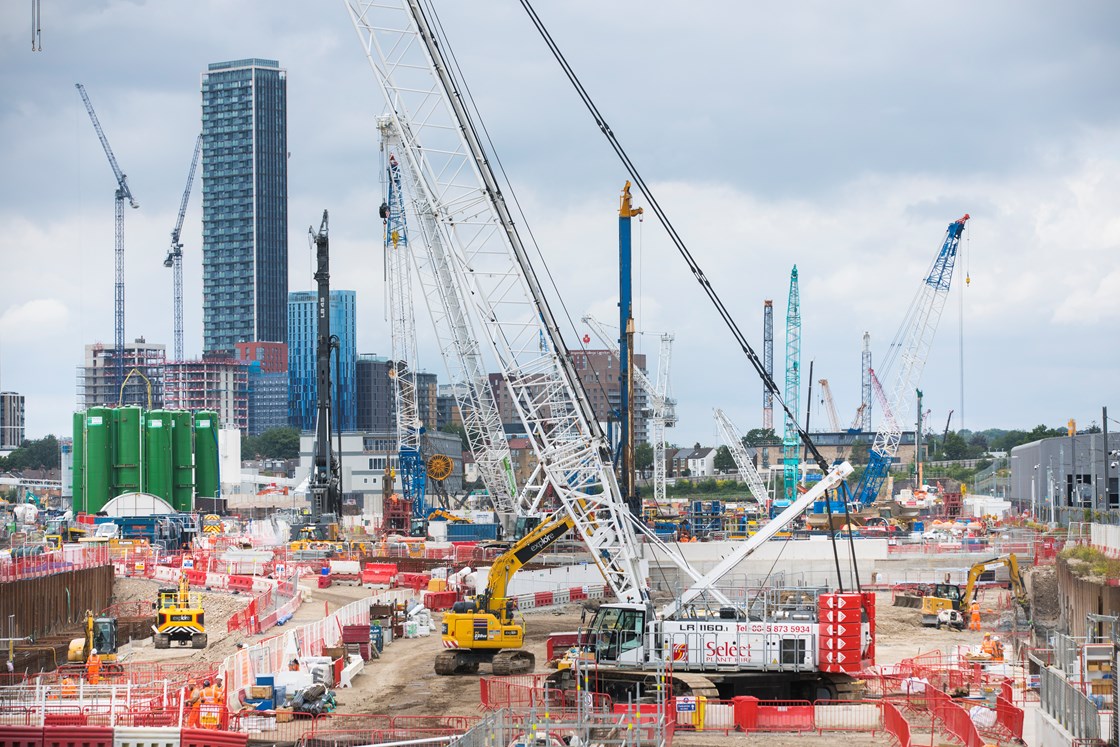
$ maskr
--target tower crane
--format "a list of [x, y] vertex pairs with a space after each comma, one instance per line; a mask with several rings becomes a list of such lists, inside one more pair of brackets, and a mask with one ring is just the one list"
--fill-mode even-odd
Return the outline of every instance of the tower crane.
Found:
[[427, 517], [426, 494], [426, 468], [421, 450], [422, 423], [420, 419], [417, 399], [415, 369], [417, 355], [408, 230], [401, 184], [401, 170], [394, 152], [387, 152], [387, 195], [379, 211], [384, 224], [385, 265], [391, 330], [392, 368], [390, 372], [392, 378], [396, 413], [396, 432], [398, 444], [398, 461], [404, 499], [410, 503], [414, 520], [422, 520]]
[[[773, 301], [768, 299], [764, 301], [764, 324], [763, 363], [764, 369], [771, 378], [773, 377]], [[773, 430], [773, 392], [765, 385], [763, 391], [763, 417], [762, 428], [768, 430]]]
[[800, 397], [800, 374], [801, 326], [798, 277], [797, 267], [794, 266], [791, 273], [786, 322], [785, 392], [784, 398], [788, 408], [784, 418], [783, 447], [783, 480], [785, 500], [792, 502], [796, 495], [796, 485], [798, 478], [800, 439], [797, 427], [790, 413], [796, 413], [799, 407]]
[[872, 426], [872, 386], [871, 382], [872, 354], [870, 346], [870, 334], [865, 331], [863, 338], [863, 346], [861, 356], [861, 405], [863, 412], [860, 428], [864, 431], [870, 431]]
[[[439, 23], [428, 20], [432, 10], [420, 0], [344, 0], [359, 37], [406, 146], [400, 156], [413, 162], [423, 199], [431, 201], [437, 227], [456, 260], [456, 281], [461, 282], [495, 355], [512, 402], [540, 456], [543, 470], [563, 509], [493, 564], [485, 593], [449, 612], [442, 662], [462, 672], [486, 657], [459, 653], [490, 649], [493, 638], [518, 637], [507, 607], [498, 604], [509, 577], [526, 557], [570, 528], [578, 533], [618, 602], [602, 605], [595, 619], [599, 680], [644, 687], [654, 673], [677, 661], [673, 694], [713, 694], [716, 678], [734, 688], [751, 677], [783, 677], [802, 694], [817, 693], [871, 661], [870, 625], [858, 610], [870, 603], [864, 594], [812, 598], [813, 609], [853, 611], [851, 640], [842, 641], [815, 624], [792, 625], [785, 609], [764, 610], [765, 619], [749, 619], [742, 605], [737, 610], [715, 586], [741, 559], [757, 549], [852, 471], [846, 463], [827, 472], [821, 481], [706, 574], [681, 566], [692, 580], [683, 594], [656, 612], [649, 597], [632, 523], [610, 464], [608, 444], [575, 371], [556, 320], [523, 245], [474, 122], [445, 38], [436, 38]], [[727, 665], [705, 658], [705, 650], [716, 643], [729, 653]], [[732, 619], [709, 614], [700, 599], [729, 608]], [[523, 666], [507, 656], [509, 670]]]
[[833, 432], [840, 432], [841, 428], [839, 419], [834, 402], [828, 380], [822, 378], [818, 382], [821, 388], [821, 399], [825, 406], [825, 410]]
[[114, 301], [115, 390], [124, 384], [125, 308], [124, 279], [123, 261], [124, 257], [124, 212], [123, 207], [126, 199], [133, 209], [140, 207], [129, 187], [126, 176], [121, 169], [100, 124], [92, 104], [82, 84], [75, 84], [80, 95], [115, 176], [117, 184], [115, 192], [114, 213], [115, 237], [114, 248], [115, 268]]
[[[513, 471], [511, 454], [472, 320], [456, 274], [456, 265], [437, 225], [432, 203], [421, 196], [419, 177], [412, 169], [412, 161], [406, 158], [401, 166], [401, 194], [410, 205], [417, 220], [424, 255], [413, 254], [419, 281], [462, 419], [471, 452], [474, 456], [480, 479], [485, 487], [494, 506], [502, 515], [535, 516], [542, 491], [519, 493]], [[404, 153], [404, 141], [393, 117], [382, 116], [377, 121], [386, 152]]]
[[731, 453], [740, 474], [758, 503], [763, 514], [768, 513], [770, 500], [764, 484], [743, 443], [743, 438], [732, 422], [721, 409], [717, 408], [713, 412], [718, 431]]
[[174, 354], [174, 360], [179, 361], [184, 360], [183, 317], [182, 254], [182, 247], [180, 236], [187, 208], [202, 144], [202, 134], [197, 137], [185, 188], [181, 200], [175, 226], [172, 231], [170, 249], [164, 261], [164, 266], [173, 269]]
[[[662, 334], [656, 385], [647, 376], [639, 367], [633, 366], [633, 377], [638, 386], [646, 392], [651, 405], [649, 418], [651, 438], [653, 442], [654, 481], [654, 497], [657, 505], [662, 506], [666, 498], [665, 471], [665, 428], [676, 426], [677, 420], [675, 406], [677, 402], [668, 395], [668, 384], [673, 336], [669, 334]], [[620, 351], [617, 341], [611, 337], [611, 333], [601, 322], [589, 315], [585, 315], [582, 319], [592, 330], [614, 357], [618, 358]]]
[[869, 464], [862, 477], [856, 492], [857, 500], [865, 505], [874, 502], [887, 476], [890, 465], [898, 450], [902, 429], [896, 417], [898, 413], [911, 411], [910, 404], [923, 370], [949, 290], [961, 235], [970, 216], [968, 214], [949, 224], [940, 250], [920, 287], [918, 294], [900, 328], [899, 338], [903, 340], [900, 350], [900, 367], [889, 400], [892, 413], [887, 413], [876, 434], [870, 454]]

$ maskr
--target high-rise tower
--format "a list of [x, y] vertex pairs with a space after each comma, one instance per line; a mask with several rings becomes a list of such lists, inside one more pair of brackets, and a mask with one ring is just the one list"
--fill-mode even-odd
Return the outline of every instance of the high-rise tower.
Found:
[[236, 343], [255, 341], [287, 342], [287, 199], [286, 74], [277, 61], [253, 58], [210, 64], [202, 79], [203, 302], [204, 352], [233, 352]]

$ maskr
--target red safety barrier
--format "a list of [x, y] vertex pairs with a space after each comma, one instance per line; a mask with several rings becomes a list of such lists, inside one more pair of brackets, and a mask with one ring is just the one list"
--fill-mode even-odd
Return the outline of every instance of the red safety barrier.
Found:
[[893, 736], [897, 742], [899, 747], [912, 747], [911, 731], [909, 723], [895, 705], [889, 701], [882, 701], [882, 717], [884, 730]]
[[574, 587], [569, 592], [569, 598], [572, 603], [586, 599], [587, 595], [581, 587]]
[[949, 697], [946, 693], [931, 686], [926, 688], [926, 699], [930, 712], [934, 718], [941, 722], [944, 728], [966, 747], [983, 747], [984, 742], [979, 733], [968, 712]]
[[454, 591], [446, 591], [444, 592], [425, 592], [422, 597], [424, 606], [433, 611], [441, 611], [449, 609], [453, 606], [458, 599], [458, 594]]
[[808, 701], [760, 701], [758, 706], [756, 730], [761, 731], [772, 731], [793, 732], [810, 731], [814, 729], [814, 708]]
[[553, 604], [555, 596], [553, 592], [535, 592], [533, 595], [535, 606], [549, 606]]
[[996, 724], [999, 729], [1014, 739], [1022, 740], [1023, 735], [1024, 713], [1023, 709], [1014, 705], [1014, 694], [1012, 685], [1010, 681], [1005, 681], [1001, 686], [1001, 693], [997, 698], [996, 708], [997, 720]]
[[580, 637], [580, 632], [565, 632], [563, 633], [551, 633], [546, 642], [546, 648], [547, 660], [551, 661], [555, 659], [570, 647], [578, 644]]
[[205, 729], [194, 729], [182, 728], [180, 734], [180, 747], [246, 747], [249, 737], [248, 733]]
[[43, 731], [43, 747], [113, 747], [114, 741], [113, 729], [106, 727], [80, 726], [44, 726]]
[[253, 577], [249, 576], [232, 575], [228, 577], [227, 587], [230, 591], [243, 592], [249, 592], [253, 591], [254, 585], [254, 581]]
[[0, 747], [41, 747], [43, 740], [43, 727], [0, 725]]

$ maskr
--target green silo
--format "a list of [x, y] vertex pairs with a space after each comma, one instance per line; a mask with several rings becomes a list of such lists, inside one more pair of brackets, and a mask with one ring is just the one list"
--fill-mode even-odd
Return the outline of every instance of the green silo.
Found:
[[84, 491], [85, 477], [84, 470], [85, 460], [84, 447], [85, 425], [86, 416], [85, 412], [74, 412], [73, 417], [72, 467], [72, 499], [71, 508], [76, 514], [84, 504]]
[[84, 502], [76, 509], [91, 514], [99, 512], [110, 498], [111, 489], [113, 417], [114, 410], [102, 407], [95, 407], [88, 410], [85, 415], [84, 456], [84, 466], [85, 482], [82, 492]]
[[219, 496], [219, 459], [218, 438], [219, 424], [218, 413], [211, 411], [198, 411], [194, 415], [195, 451], [195, 479], [196, 495], [201, 498], [215, 498]]
[[171, 412], [172, 426], [172, 463], [173, 475], [172, 504], [178, 511], [189, 512], [193, 510], [194, 479], [194, 437], [191, 415], [188, 411], [177, 410]]
[[143, 428], [144, 436], [143, 458], [144, 492], [157, 496], [173, 505], [173, 467], [172, 450], [173, 428], [172, 413], [166, 410], [151, 410], [146, 415]]
[[112, 498], [127, 493], [143, 491], [144, 487], [142, 479], [141, 465], [142, 461], [143, 411], [140, 406], [124, 406], [113, 410], [115, 425], [115, 448], [114, 453]]

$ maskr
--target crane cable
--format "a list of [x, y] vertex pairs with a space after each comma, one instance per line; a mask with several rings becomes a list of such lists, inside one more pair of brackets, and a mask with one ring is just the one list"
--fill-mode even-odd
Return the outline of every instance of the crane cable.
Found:
[[[628, 155], [536, 12], [529, 0], [520, 0], [521, 4], [603, 134], [623, 164], [631, 179], [644, 196], [692, 273], [714, 306], [738, 345], [797, 431], [802, 442], [824, 473], [828, 472], [829, 464], [783, 398], [779, 389], [707, 277], [662, 208], [651, 190]], [[838, 582], [842, 594], [843, 585], [835, 539], [831, 532]], [[854, 559], [854, 545], [849, 531], [848, 539]], [[860, 585], [857, 567], [855, 583], [858, 590]]]

